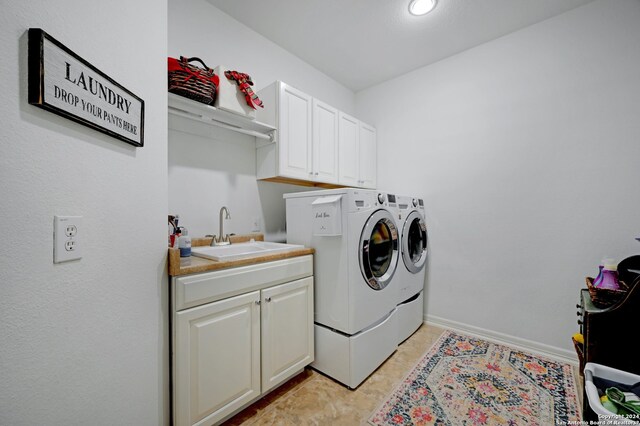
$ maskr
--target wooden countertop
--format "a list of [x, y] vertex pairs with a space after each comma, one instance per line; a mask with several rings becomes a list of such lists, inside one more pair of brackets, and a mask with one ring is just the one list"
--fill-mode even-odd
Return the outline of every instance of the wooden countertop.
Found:
[[[192, 256], [184, 258], [180, 257], [179, 249], [175, 248], [168, 248], [168, 255], [169, 259], [168, 266], [168, 272], [170, 276], [178, 276], [211, 271], [272, 261], [312, 254], [316, 251], [311, 248], [304, 248], [292, 250], [284, 252], [269, 254], [242, 259], [223, 261], [219, 261]], [[264, 241], [264, 234], [247, 234], [249, 235], [233, 236], [230, 237], [232, 243], [248, 242], [252, 239], [256, 241]], [[209, 237], [205, 238], [192, 238], [192, 247], [205, 246], [210, 245], [212, 238]]]

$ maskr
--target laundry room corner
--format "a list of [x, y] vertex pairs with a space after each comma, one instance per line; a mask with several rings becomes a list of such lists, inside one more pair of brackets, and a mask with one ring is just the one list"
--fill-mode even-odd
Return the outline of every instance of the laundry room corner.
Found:
[[[635, 160], [640, 154], [635, 137], [639, 129], [632, 118], [640, 92], [640, 81], [629, 71], [640, 64], [635, 46], [640, 36], [636, 23], [640, 12], [636, 2], [594, 2], [520, 30], [355, 94], [357, 114], [376, 124], [380, 140], [378, 156], [380, 188], [404, 187], [424, 199], [431, 244], [426, 286], [426, 318], [443, 325], [445, 320], [476, 331], [502, 333], [504, 338], [521, 339], [531, 345], [542, 344], [557, 355], [574, 356], [570, 337], [574, 331], [575, 316], [566, 306], [575, 306], [577, 291], [605, 253], [620, 260], [638, 249], [632, 237], [637, 224], [635, 200], [628, 196], [628, 184], [640, 178]], [[610, 200], [625, 200], [612, 220]], [[384, 166], [401, 163], [401, 168]]]

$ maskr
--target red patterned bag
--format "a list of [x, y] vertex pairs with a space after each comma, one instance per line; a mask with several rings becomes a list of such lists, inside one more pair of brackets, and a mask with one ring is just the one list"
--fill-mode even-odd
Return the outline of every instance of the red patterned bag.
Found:
[[[168, 56], [168, 91], [206, 104], [213, 104], [215, 100], [219, 84], [219, 77], [200, 59], [196, 57], [188, 58], [181, 56], [179, 60]], [[192, 61], [199, 62], [204, 68], [204, 69], [191, 64]]]

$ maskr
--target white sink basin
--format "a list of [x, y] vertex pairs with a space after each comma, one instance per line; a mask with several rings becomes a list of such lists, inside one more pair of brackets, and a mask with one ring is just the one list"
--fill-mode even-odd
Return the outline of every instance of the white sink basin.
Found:
[[258, 241], [251, 241], [253, 242], [239, 243], [221, 246], [204, 246], [192, 248], [192, 255], [199, 257], [220, 261], [247, 258], [280, 252], [303, 248], [303, 245], [299, 245], [278, 243]]

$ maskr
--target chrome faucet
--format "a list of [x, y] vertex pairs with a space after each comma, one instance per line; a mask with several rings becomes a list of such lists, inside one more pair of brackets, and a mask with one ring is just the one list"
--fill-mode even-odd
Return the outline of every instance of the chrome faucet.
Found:
[[[206, 235], [213, 237], [210, 245], [212, 246], [227, 245], [231, 244], [229, 234], [224, 234], [223, 227], [224, 223], [224, 219], [231, 219], [230, 213], [225, 205], [220, 210], [220, 216], [219, 214], [220, 221], [219, 232], [219, 236], [211, 235]], [[223, 212], [227, 214], [223, 217]]]

